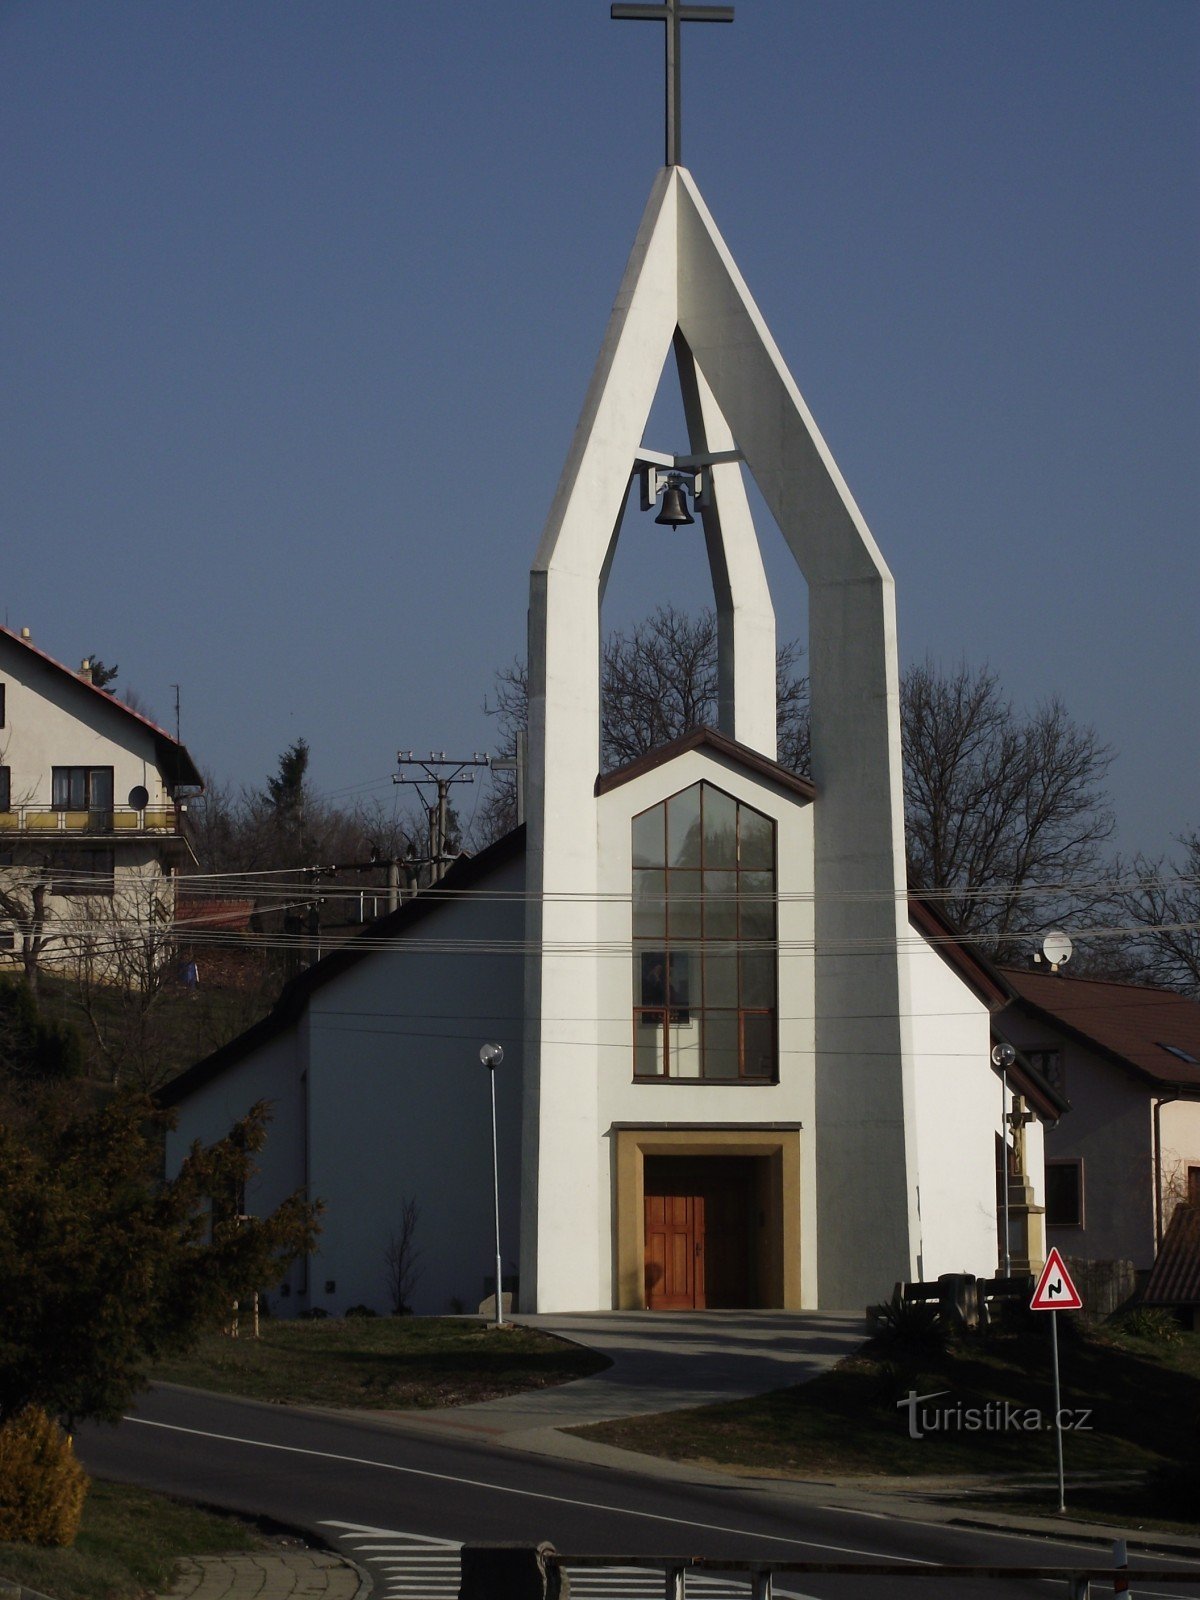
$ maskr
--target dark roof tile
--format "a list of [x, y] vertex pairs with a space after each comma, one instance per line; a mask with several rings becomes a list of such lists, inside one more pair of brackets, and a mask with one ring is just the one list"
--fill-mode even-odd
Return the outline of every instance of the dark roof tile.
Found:
[[1132, 984], [1005, 968], [1002, 976], [1033, 1011], [1154, 1084], [1200, 1095], [1200, 1065], [1191, 1064], [1164, 1047], [1172, 1046], [1200, 1062], [1200, 1003], [1176, 992]]

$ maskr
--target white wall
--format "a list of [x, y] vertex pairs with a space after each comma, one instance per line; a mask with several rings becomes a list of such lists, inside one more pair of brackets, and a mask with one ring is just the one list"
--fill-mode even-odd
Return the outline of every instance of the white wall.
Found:
[[[995, 1272], [997, 1258], [995, 1137], [1001, 1126], [1001, 1089], [990, 1063], [990, 1017], [986, 1007], [926, 941], [912, 929], [906, 958], [908, 998], [915, 1061], [917, 1169], [921, 1222], [919, 1275], [926, 1282], [945, 1272], [970, 1272], [983, 1277]], [[892, 1285], [881, 1286], [880, 1298], [885, 1298]]]
[[1164, 1200], [1163, 1217], [1164, 1226], [1168, 1223], [1175, 1204], [1187, 1195], [1187, 1174], [1189, 1168], [1200, 1168], [1200, 1103], [1195, 1100], [1180, 1100], [1163, 1104], [1160, 1112], [1161, 1162]]
[[[421, 1215], [416, 1236], [422, 1268], [411, 1306], [419, 1313], [449, 1312], [455, 1298], [473, 1312], [485, 1295], [484, 1279], [495, 1272], [489, 1076], [477, 1057], [483, 1041], [501, 1042], [506, 1057], [496, 1076], [504, 1273], [515, 1270], [518, 1244], [523, 865], [518, 859], [487, 877], [484, 896], [440, 906], [414, 924], [408, 936], [359, 962], [312, 993], [303, 1019], [186, 1100], [167, 1158], [177, 1164], [186, 1141], [217, 1139], [260, 1096], [275, 1102], [275, 1122], [263, 1160], [263, 1178], [247, 1197], [252, 1210], [275, 1205], [307, 1178], [310, 1197], [324, 1202], [322, 1231], [303, 1292], [301, 1267], [292, 1269], [293, 1294], [272, 1304], [284, 1315], [315, 1305], [336, 1316], [357, 1303], [390, 1312], [384, 1252], [406, 1198], [415, 1198]], [[464, 942], [513, 946], [508, 954], [465, 949]]]
[[[312, 1302], [337, 1315], [358, 1303], [389, 1311], [384, 1251], [406, 1198], [415, 1199], [421, 1215], [416, 1239], [423, 1256], [413, 1307], [421, 1313], [444, 1313], [456, 1298], [469, 1312], [477, 1309], [494, 1269], [494, 1218], [488, 1073], [477, 1058], [481, 1043], [501, 1042], [506, 1057], [496, 1076], [500, 1154], [501, 1238], [504, 1273], [515, 1271], [518, 1249], [523, 883], [522, 863], [516, 860], [486, 879], [486, 895], [440, 907], [414, 925], [411, 933], [318, 990], [308, 1008], [310, 1190], [326, 1204], [322, 1236], [312, 1266]], [[498, 943], [512, 947], [507, 955], [489, 949]], [[444, 948], [421, 948], [433, 940]]]

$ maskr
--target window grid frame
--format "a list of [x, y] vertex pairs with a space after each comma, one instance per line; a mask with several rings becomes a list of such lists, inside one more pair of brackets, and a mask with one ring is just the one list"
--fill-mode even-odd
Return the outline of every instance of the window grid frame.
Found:
[[[638, 874], [657, 874], [662, 878], [661, 935], [632, 937], [633, 967], [639, 994], [642, 989], [642, 955], [661, 951], [666, 985], [670, 986], [673, 955], [686, 955], [689, 984], [685, 1002], [672, 1005], [669, 986], [662, 1005], [645, 1005], [635, 996], [632, 1021], [634, 1082], [644, 1083], [735, 1084], [771, 1085], [779, 1082], [778, 981], [778, 827], [774, 818], [703, 779], [634, 815], [631, 826], [655, 811], [661, 812], [660, 866], [632, 865], [635, 907], [639, 904]], [[668, 808], [693, 788], [699, 789], [697, 862], [671, 866]], [[733, 863], [710, 866], [707, 859], [706, 800], [710, 792], [733, 804], [735, 827]], [[704, 1022], [711, 1017], [736, 1023], [737, 1076], [709, 1076], [705, 1071], [708, 1047]], [[743, 917], [746, 904], [762, 904], [741, 891], [742, 879], [760, 874], [769, 879], [770, 937], [754, 939], [748, 952], [743, 941]], [[672, 1071], [671, 1031], [682, 1013], [702, 1019], [699, 1047], [700, 1072], [691, 1076]], [[672, 926], [672, 879], [686, 873], [696, 876], [699, 932], [682, 934], [675, 943]], [[735, 960], [736, 1005], [709, 1006], [706, 955], [719, 953]], [[760, 953], [770, 956], [773, 1005], [745, 1004], [743, 955]], [[747, 1072], [746, 1023], [750, 1018], [766, 1018], [770, 1028], [770, 1071], [766, 1074]], [[766, 824], [770, 837], [770, 864], [743, 864], [743, 815], [749, 815]], [[649, 1024], [662, 1032], [662, 1068], [653, 1072], [639, 1071], [639, 1032]], [[733, 899], [735, 936], [708, 937], [709, 906]], [[725, 872], [732, 878], [732, 897], [710, 895], [705, 886], [706, 876]], [[699, 980], [698, 1002], [691, 985], [693, 955]], [[674, 905], [693, 904], [693, 896], [677, 895]]]

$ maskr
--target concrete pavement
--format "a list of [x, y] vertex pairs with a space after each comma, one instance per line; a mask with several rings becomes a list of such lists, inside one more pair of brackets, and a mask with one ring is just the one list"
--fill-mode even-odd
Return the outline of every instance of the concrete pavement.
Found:
[[183, 1559], [177, 1579], [170, 1592], [171, 1600], [355, 1600], [370, 1593], [370, 1584], [358, 1569], [339, 1556], [325, 1550], [307, 1549], [283, 1552], [261, 1552], [191, 1557]]
[[[837, 1363], [868, 1336], [865, 1318], [850, 1313], [781, 1311], [678, 1313], [632, 1312], [520, 1315], [512, 1321], [579, 1343], [608, 1357], [612, 1365], [601, 1373], [566, 1384], [439, 1411], [409, 1410], [382, 1414], [398, 1422], [447, 1432], [472, 1433], [521, 1448], [547, 1447], [552, 1454], [575, 1454], [575, 1443], [557, 1430], [628, 1416], [686, 1408], [752, 1395], [806, 1381]], [[507, 1337], [503, 1327], [492, 1336]]]

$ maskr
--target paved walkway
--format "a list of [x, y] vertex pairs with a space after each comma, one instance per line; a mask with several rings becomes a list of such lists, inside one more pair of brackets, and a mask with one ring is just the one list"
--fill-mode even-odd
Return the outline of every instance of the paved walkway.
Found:
[[[408, 1425], [448, 1432], [471, 1433], [513, 1445], [563, 1455], [579, 1455], [579, 1443], [558, 1430], [622, 1417], [691, 1407], [765, 1392], [811, 1379], [850, 1353], [868, 1335], [864, 1317], [850, 1313], [761, 1311], [670, 1313], [632, 1311], [585, 1314], [520, 1315], [513, 1321], [567, 1338], [608, 1356], [613, 1365], [601, 1373], [562, 1385], [440, 1411], [401, 1411], [381, 1414]], [[502, 1328], [491, 1336], [506, 1337]]]
[[339, 1556], [320, 1550], [248, 1553], [185, 1558], [180, 1564], [179, 1577], [170, 1592], [170, 1600], [355, 1600], [359, 1594], [369, 1592], [359, 1571]]

